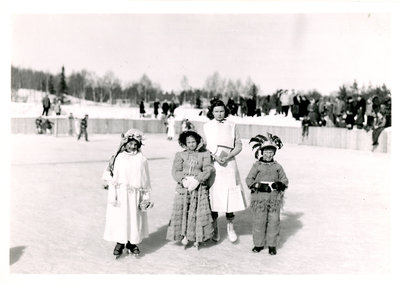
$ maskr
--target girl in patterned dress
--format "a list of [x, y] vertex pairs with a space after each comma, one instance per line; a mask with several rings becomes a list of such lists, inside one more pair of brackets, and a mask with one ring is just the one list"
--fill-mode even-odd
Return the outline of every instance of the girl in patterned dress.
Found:
[[172, 175], [177, 183], [173, 205], [173, 209], [167, 232], [167, 240], [174, 241], [181, 241], [185, 248], [190, 242], [194, 242], [194, 246], [198, 248], [200, 242], [203, 242], [211, 238], [213, 234], [212, 219], [209, 201], [208, 184], [208, 180], [214, 169], [211, 161], [211, 157], [209, 152], [203, 149], [202, 137], [196, 132], [192, 130], [188, 130], [181, 133], [178, 140], [180, 145], [186, 150], [176, 153], [173, 164]]

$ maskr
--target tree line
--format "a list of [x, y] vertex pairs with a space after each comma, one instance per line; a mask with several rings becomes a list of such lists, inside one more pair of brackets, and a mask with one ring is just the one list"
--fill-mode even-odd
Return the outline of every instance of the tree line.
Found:
[[[93, 72], [85, 70], [73, 72], [67, 77], [63, 66], [58, 74], [11, 66], [11, 90], [26, 89], [31, 89], [46, 92], [55, 95], [64, 103], [68, 103], [65, 96], [68, 95], [82, 99], [97, 102], [115, 104], [119, 102], [128, 103], [132, 105], [138, 105], [141, 101], [150, 102], [157, 100], [161, 101], [165, 99], [169, 101], [173, 100], [177, 103], [182, 104], [186, 102], [201, 108], [202, 101], [218, 97], [226, 102], [231, 98], [238, 103], [244, 98], [253, 98], [258, 106], [263, 105], [268, 96], [272, 98], [280, 96], [285, 89], [279, 89], [267, 96], [260, 96], [259, 87], [249, 76], [244, 83], [239, 79], [235, 80], [223, 78], [219, 73], [215, 72], [206, 78], [203, 88], [192, 88], [187, 77], [183, 76], [181, 83], [181, 90], [174, 92], [164, 92], [158, 83], [154, 82], [144, 73], [138, 80], [123, 84], [112, 71], [106, 72], [103, 76], [99, 76]], [[385, 84], [377, 86], [360, 87], [355, 80], [351, 85], [340, 85], [336, 93], [324, 97], [338, 97], [343, 100], [350, 96], [355, 96], [360, 94], [366, 99], [377, 95], [382, 100], [391, 94]], [[317, 101], [323, 96], [316, 89], [305, 91], [291, 91]]]

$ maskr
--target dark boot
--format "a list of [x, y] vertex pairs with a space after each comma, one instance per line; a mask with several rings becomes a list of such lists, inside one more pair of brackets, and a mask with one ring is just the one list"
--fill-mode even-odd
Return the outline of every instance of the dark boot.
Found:
[[268, 247], [269, 251], [269, 254], [272, 255], [276, 255], [277, 251], [276, 253], [276, 247]]
[[137, 245], [133, 244], [132, 245], [129, 241], [126, 245], [127, 250], [128, 248], [128, 253], [134, 254], [135, 255], [139, 255], [140, 253], [140, 251]]
[[263, 246], [259, 247], [255, 246], [252, 250], [254, 253], [258, 253], [265, 248]]
[[113, 254], [117, 256], [118, 256], [122, 254], [125, 247], [125, 245], [120, 243], [117, 243], [114, 249], [114, 250]]

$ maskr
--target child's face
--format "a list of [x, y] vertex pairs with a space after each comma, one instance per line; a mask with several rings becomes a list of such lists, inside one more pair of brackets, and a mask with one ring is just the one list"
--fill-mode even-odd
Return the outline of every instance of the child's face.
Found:
[[263, 152], [263, 160], [267, 161], [271, 161], [273, 158], [275, 154], [275, 151], [271, 149], [264, 149]]
[[126, 151], [130, 153], [134, 152], [138, 150], [138, 143], [134, 140], [126, 144]]
[[214, 107], [212, 112], [213, 114], [213, 115], [217, 121], [222, 121], [225, 117], [225, 108], [222, 106], [218, 106]]
[[186, 146], [188, 150], [190, 150], [194, 151], [197, 147], [197, 142], [194, 137], [190, 136], [189, 135], [186, 139]]

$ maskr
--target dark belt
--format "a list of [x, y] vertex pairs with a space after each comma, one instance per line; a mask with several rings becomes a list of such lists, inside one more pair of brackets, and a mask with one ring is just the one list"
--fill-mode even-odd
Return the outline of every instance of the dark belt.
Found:
[[265, 192], [269, 193], [273, 191], [273, 190], [270, 186], [269, 184], [261, 184], [259, 188], [254, 189], [254, 192]]

